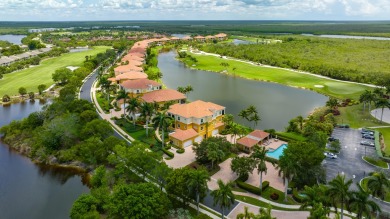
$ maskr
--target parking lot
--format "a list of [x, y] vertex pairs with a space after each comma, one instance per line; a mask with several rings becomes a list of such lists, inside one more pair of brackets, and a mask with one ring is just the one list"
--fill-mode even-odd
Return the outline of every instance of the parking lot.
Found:
[[353, 187], [355, 187], [355, 183], [360, 181], [360, 179], [364, 178], [369, 173], [378, 169], [362, 160], [362, 156], [369, 156], [376, 157], [375, 147], [369, 146], [360, 145], [360, 141], [374, 141], [361, 138], [361, 131], [356, 129], [344, 128], [335, 128], [331, 136], [340, 140], [341, 149], [337, 159], [326, 158], [324, 161], [324, 166], [326, 169], [327, 177], [327, 181], [332, 180], [338, 174], [345, 174], [347, 179], [353, 179], [354, 182]]

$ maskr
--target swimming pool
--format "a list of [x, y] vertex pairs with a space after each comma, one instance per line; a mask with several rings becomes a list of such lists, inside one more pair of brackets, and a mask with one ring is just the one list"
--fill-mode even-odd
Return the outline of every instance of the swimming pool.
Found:
[[273, 151], [267, 152], [267, 156], [270, 157], [277, 159], [279, 159], [279, 158], [283, 153], [283, 151], [286, 147], [287, 149], [287, 144], [283, 144], [275, 150]]

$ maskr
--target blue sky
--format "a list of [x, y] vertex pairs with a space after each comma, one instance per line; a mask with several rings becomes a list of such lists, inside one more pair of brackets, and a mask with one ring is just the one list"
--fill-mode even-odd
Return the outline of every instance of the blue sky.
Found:
[[89, 20], [390, 20], [390, 0], [0, 0], [0, 21], [66, 21]]

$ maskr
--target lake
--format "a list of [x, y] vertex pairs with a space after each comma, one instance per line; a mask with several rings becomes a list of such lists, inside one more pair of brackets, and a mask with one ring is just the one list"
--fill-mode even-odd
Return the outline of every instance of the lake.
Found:
[[362, 36], [358, 36], [340, 35], [322, 35], [306, 34], [302, 34], [300, 35], [307, 36], [313, 36], [317, 37], [332, 38], [349, 39], [361, 39], [378, 40], [390, 40], [390, 38], [382, 37], [378, 37]]
[[231, 42], [235, 45], [246, 44], [252, 44], [254, 43], [249, 41], [237, 39], [233, 39], [233, 42]]
[[[77, 173], [69, 169], [59, 168], [55, 168], [47, 166], [40, 166], [36, 165], [26, 158], [11, 150], [4, 144], [0, 141], [0, 218], [8, 219], [9, 218], [27, 218], [32, 219], [69, 218], [69, 212], [73, 203], [80, 194], [89, 192], [88, 186], [83, 185], [81, 173]], [[32, 112], [39, 111], [43, 105], [36, 101], [34, 103], [28, 102], [4, 107], [0, 105], [0, 127], [7, 124], [13, 120], [18, 120], [28, 116]]]
[[182, 63], [175, 59], [176, 52], [161, 53], [158, 58], [158, 66], [163, 74], [162, 81], [168, 88], [175, 89], [179, 86], [185, 86], [189, 84], [194, 88], [193, 92], [189, 93], [188, 97], [191, 101], [199, 99], [216, 103], [226, 107], [227, 113], [233, 114], [237, 122], [247, 125], [252, 125], [237, 116], [240, 111], [250, 105], [257, 106], [261, 120], [256, 128], [283, 130], [288, 125], [288, 121], [299, 115], [306, 116], [316, 108], [325, 105], [328, 97], [311, 91], [294, 88], [274, 83], [261, 82], [230, 76], [223, 74], [205, 71], [195, 70], [188, 68]]
[[7, 34], [9, 35], [0, 35], [0, 40], [5, 41], [7, 41], [11, 43], [19, 45], [20, 44], [22, 44], [21, 40], [25, 37], [27, 36], [25, 35], [11, 35]]

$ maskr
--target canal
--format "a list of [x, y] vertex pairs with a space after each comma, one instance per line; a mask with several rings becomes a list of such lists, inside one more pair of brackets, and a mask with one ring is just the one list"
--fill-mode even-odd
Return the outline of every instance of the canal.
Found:
[[237, 122], [250, 126], [251, 124], [237, 116], [240, 111], [250, 105], [256, 106], [260, 114], [261, 120], [256, 128], [283, 130], [288, 125], [288, 121], [299, 115], [306, 116], [316, 108], [324, 105], [329, 97], [307, 90], [299, 89], [273, 83], [262, 82], [240, 78], [212, 72], [196, 70], [188, 68], [182, 63], [175, 59], [176, 53], [172, 51], [160, 54], [158, 58], [158, 65], [163, 75], [162, 81], [168, 88], [175, 89], [179, 86], [185, 86], [190, 84], [195, 90], [187, 95], [190, 101], [199, 99], [216, 103], [225, 106], [228, 113], [233, 114]]

